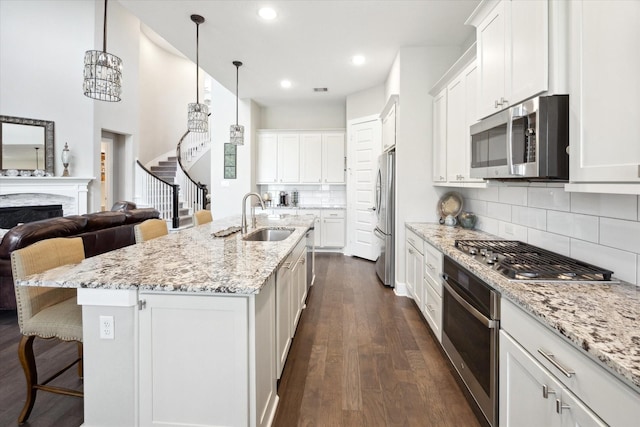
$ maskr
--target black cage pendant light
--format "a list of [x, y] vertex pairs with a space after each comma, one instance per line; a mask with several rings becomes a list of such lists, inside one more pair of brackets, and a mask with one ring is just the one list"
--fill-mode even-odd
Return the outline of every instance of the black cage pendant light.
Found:
[[230, 140], [231, 144], [238, 145], [244, 145], [244, 126], [238, 124], [238, 85], [239, 67], [243, 65], [241, 61], [233, 61], [233, 64], [236, 68], [236, 121], [235, 125], [230, 125]]
[[196, 25], [196, 103], [188, 103], [188, 130], [192, 132], [204, 133], [208, 131], [208, 120], [209, 110], [207, 105], [199, 103], [199, 25], [205, 21], [204, 17], [194, 14], [190, 18]]
[[103, 50], [90, 50], [86, 51], [84, 59], [84, 78], [83, 87], [84, 95], [91, 98], [103, 101], [113, 102], [117, 102], [121, 100], [122, 77], [122, 60], [116, 56], [106, 52], [107, 40], [107, 0], [105, 0], [104, 5], [103, 38]]

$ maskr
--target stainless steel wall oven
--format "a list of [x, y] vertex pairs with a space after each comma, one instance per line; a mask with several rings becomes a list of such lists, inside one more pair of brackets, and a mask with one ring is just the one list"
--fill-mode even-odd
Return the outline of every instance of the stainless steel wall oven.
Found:
[[491, 426], [498, 426], [498, 356], [500, 297], [498, 293], [448, 256], [445, 256], [443, 274], [443, 329], [442, 344], [446, 353], [483, 414]]

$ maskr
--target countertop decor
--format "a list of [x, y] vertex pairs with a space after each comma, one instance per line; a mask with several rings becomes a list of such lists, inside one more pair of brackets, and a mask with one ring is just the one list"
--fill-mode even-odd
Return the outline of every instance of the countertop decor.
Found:
[[407, 227], [421, 236], [432, 245], [479, 277], [500, 292], [503, 297], [511, 300], [546, 326], [581, 350], [640, 392], [640, 287], [625, 282], [615, 283], [578, 283], [512, 282], [487, 266], [471, 258], [454, 246], [455, 240], [468, 239], [496, 239], [496, 236], [480, 231], [470, 230], [458, 227], [448, 227], [433, 223], [406, 223]]

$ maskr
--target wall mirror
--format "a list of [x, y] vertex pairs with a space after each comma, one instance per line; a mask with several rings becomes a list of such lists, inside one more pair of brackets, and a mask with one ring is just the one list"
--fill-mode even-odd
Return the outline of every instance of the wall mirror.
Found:
[[19, 170], [32, 170], [39, 169], [54, 174], [54, 122], [51, 121], [14, 117], [0, 115], [0, 170], [14, 169]]

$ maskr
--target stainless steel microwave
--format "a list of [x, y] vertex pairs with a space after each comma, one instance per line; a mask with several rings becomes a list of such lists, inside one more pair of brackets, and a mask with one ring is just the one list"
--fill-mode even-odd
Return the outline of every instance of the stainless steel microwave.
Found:
[[471, 126], [471, 177], [490, 179], [569, 180], [569, 125], [568, 94], [536, 97], [487, 118]]

